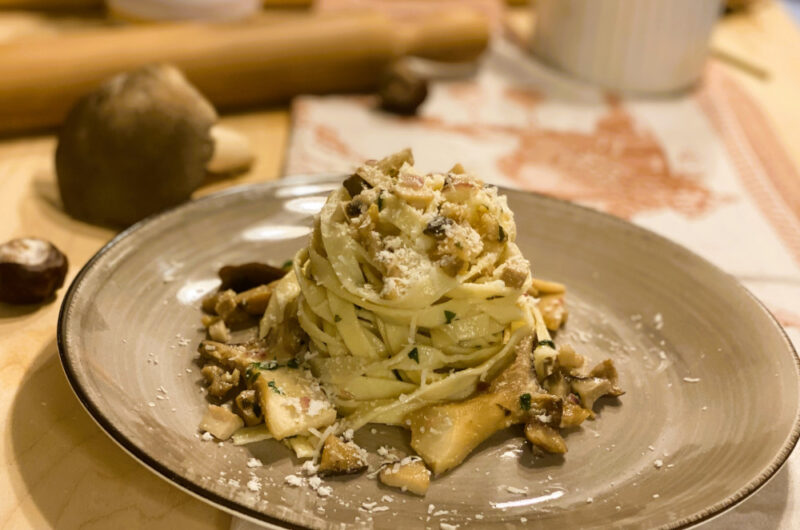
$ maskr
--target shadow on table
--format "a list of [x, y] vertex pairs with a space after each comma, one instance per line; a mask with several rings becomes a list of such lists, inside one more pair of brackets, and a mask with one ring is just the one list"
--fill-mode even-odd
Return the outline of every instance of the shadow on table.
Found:
[[14, 305], [0, 302], [0, 319], [14, 319], [23, 317], [32, 314], [41, 308], [43, 304], [34, 304]]
[[117, 447], [93, 422], [72, 392], [60, 364], [54, 338], [39, 354], [24, 377], [15, 395], [11, 410], [6, 452], [17, 466], [10, 478], [24, 517], [30, 527], [39, 528], [46, 526], [62, 529], [76, 529], [90, 523], [93, 527], [166, 529], [183, 528], [228, 528], [229, 516], [194, 499], [156, 477]]

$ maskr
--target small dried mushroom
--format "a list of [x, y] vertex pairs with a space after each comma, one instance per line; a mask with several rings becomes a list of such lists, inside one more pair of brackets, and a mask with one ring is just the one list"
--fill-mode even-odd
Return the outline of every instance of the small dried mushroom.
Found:
[[381, 81], [379, 88], [380, 105], [384, 110], [401, 115], [411, 115], [415, 114], [428, 95], [428, 82], [414, 71], [404, 61], [399, 61], [391, 66], [385, 73]]
[[18, 238], [0, 245], [0, 301], [15, 304], [26, 304], [39, 303], [49, 299], [63, 285], [68, 267], [67, 257], [48, 241], [35, 238]]

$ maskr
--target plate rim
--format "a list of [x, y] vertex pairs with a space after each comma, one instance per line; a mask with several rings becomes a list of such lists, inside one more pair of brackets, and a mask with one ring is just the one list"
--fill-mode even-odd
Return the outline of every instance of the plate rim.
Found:
[[[84, 279], [105, 254], [136, 232], [161, 219], [173, 215], [198, 203], [214, 201], [227, 196], [242, 194], [255, 190], [267, 190], [271, 188], [288, 188], [311, 184], [330, 183], [346, 174], [339, 172], [291, 176], [270, 181], [237, 185], [190, 200], [149, 216], [126, 228], [101, 247], [81, 268], [69, 285], [59, 309], [57, 324], [57, 345], [62, 368], [73, 392], [84, 409], [105, 434], [129, 455], [157, 476], [196, 498], [237, 517], [241, 517], [257, 523], [266, 523], [276, 528], [299, 529], [310, 528], [256, 510], [213, 492], [172, 471], [141, 449], [121, 432], [114, 425], [92, 401], [81, 385], [80, 380], [74, 370], [67, 346], [67, 331], [72, 303], [78, 289]], [[734, 276], [685, 246], [644, 227], [602, 211], [558, 197], [524, 189], [496, 186], [504, 194], [527, 194], [582, 210], [590, 215], [597, 215], [624, 228], [665, 244], [675, 250], [686, 253], [732, 281], [741, 290], [762, 310], [779, 333], [794, 362], [795, 374], [800, 390], [800, 355], [783, 327], [765, 304]], [[800, 440], [800, 406], [798, 406], [791, 432], [778, 453], [758, 475], [725, 499], [681, 519], [662, 526], [666, 529], [688, 528], [715, 518], [729, 511], [764, 487], [785, 464]]]

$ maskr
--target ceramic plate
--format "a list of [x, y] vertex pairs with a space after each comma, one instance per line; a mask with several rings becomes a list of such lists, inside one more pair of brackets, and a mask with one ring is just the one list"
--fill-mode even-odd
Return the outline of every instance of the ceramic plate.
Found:
[[[238, 515], [286, 527], [345, 528], [477, 527], [590, 528], [616, 524], [646, 528], [687, 526], [709, 518], [742, 500], [769, 479], [787, 458], [800, 433], [798, 359], [781, 328], [759, 302], [734, 279], [687, 250], [645, 230], [606, 215], [551, 198], [517, 191], [506, 191], [518, 225], [518, 244], [538, 275], [567, 283], [570, 318], [556, 342], [569, 341], [595, 362], [611, 356], [617, 365], [626, 394], [618, 400], [605, 398], [596, 406], [597, 418], [566, 436], [569, 452], [563, 457], [535, 457], [517, 430], [499, 433], [484, 443], [458, 468], [434, 480], [425, 499], [384, 487], [366, 476], [326, 479], [334, 494], [324, 499], [309, 488], [286, 486], [285, 477], [300, 470], [287, 448], [273, 441], [240, 447], [201, 440], [196, 427], [206, 406], [195, 351], [201, 338], [199, 301], [217, 286], [216, 271], [222, 265], [257, 260], [281, 264], [306, 242], [313, 216], [341, 176], [296, 179], [232, 190], [183, 205], [136, 225], [109, 243], [80, 272], [65, 298], [59, 321], [59, 348], [67, 376], [84, 406], [105, 431], [134, 457], [166, 479], [206, 501]], [[361, 429], [355, 440], [373, 454], [381, 444], [408, 450], [408, 436], [396, 428]], [[263, 468], [246, 466], [254, 456], [264, 462]]]

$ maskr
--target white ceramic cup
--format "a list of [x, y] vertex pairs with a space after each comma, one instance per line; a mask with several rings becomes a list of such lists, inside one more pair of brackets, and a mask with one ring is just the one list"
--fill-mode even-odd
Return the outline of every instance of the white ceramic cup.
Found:
[[538, 0], [535, 4], [536, 26], [531, 43], [532, 52], [543, 61], [576, 77], [610, 89], [631, 93], [653, 94], [675, 92], [691, 87], [700, 79], [708, 52], [710, 35], [721, 9], [721, 0]]

